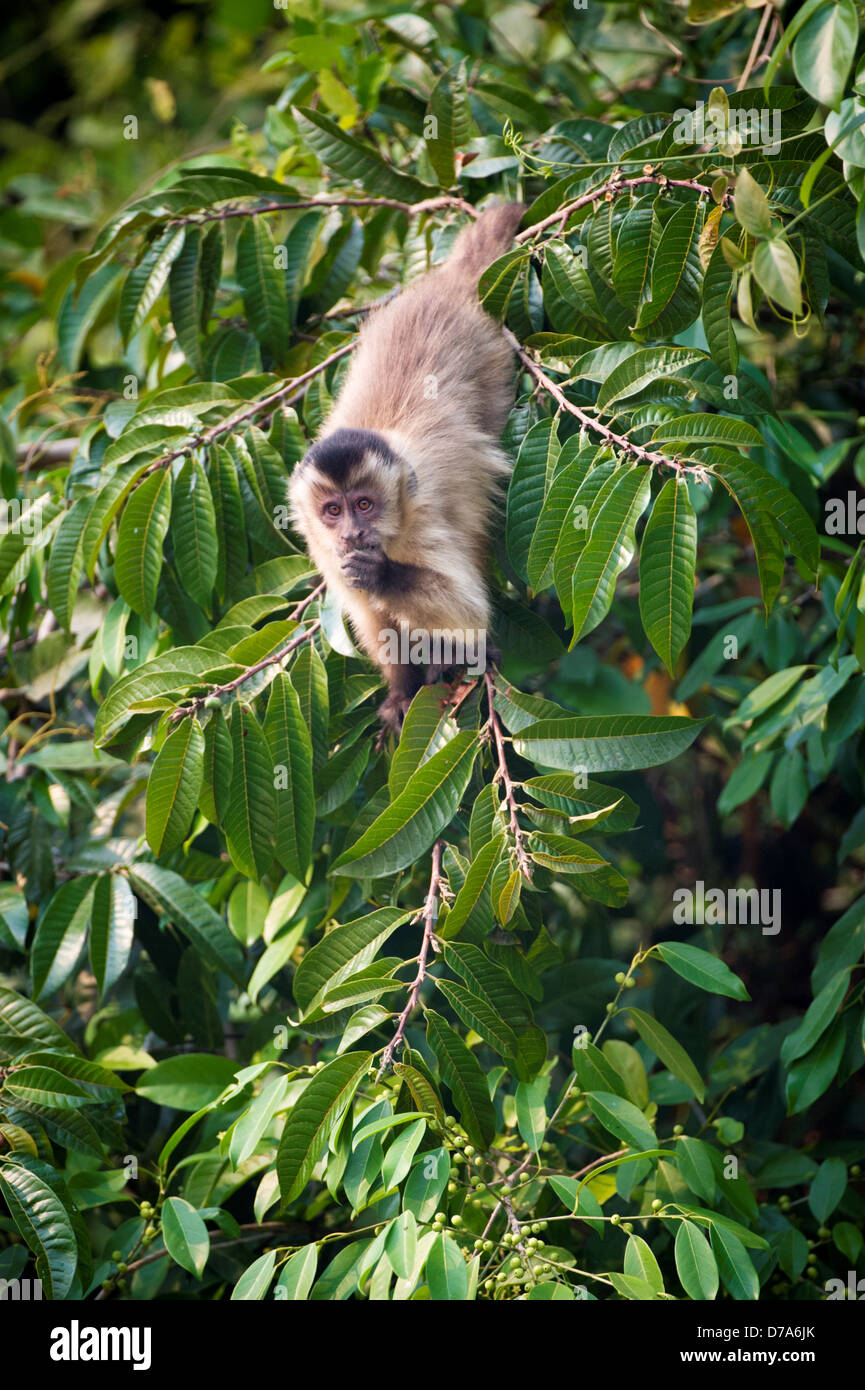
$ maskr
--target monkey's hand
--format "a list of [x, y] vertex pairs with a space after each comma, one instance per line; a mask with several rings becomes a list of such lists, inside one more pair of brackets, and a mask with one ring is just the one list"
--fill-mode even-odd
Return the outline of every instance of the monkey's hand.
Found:
[[371, 549], [357, 550], [353, 551], [343, 559], [341, 564], [342, 574], [351, 588], [373, 592], [380, 592], [384, 586], [389, 563], [388, 558], [380, 547]]

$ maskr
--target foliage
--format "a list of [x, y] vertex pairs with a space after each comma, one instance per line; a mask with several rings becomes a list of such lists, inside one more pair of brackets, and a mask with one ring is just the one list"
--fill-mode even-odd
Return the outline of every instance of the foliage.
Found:
[[[782, 26], [772, 7], [690, 0], [689, 6], [433, 7], [405, 13], [299, 6], [263, 65], [279, 94], [254, 131], [162, 171], [51, 269], [41, 306], [54, 316], [57, 354], [48, 362], [17, 348], [4, 382], [0, 598], [4, 635], [2, 836], [7, 879], [0, 887], [0, 1276], [17, 1277], [29, 1257], [51, 1298], [206, 1292], [236, 1299], [812, 1299], [855, 1266], [862, 1249], [862, 882], [865, 589], [854, 489], [865, 467], [849, 365], [861, 334], [865, 126], [857, 7], [811, 0]], [[286, 481], [338, 392], [365, 308], [440, 260], [475, 207], [504, 196], [527, 203], [516, 246], [482, 275], [478, 295], [518, 350], [518, 390], [504, 441], [515, 462], [492, 559], [501, 671], [417, 694], [397, 747], [376, 737], [380, 678], [359, 655], [291, 529]], [[811, 871], [838, 917], [828, 933], [796, 884]], [[731, 900], [763, 903], [783, 881], [784, 917], [724, 915]], [[693, 78], [730, 74], [696, 110]], [[690, 921], [673, 910], [685, 889], [696, 904]], [[791, 983], [812, 968], [812, 995]]]

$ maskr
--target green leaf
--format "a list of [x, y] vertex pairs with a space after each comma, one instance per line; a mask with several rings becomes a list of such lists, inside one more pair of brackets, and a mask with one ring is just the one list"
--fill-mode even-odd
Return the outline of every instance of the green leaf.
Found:
[[187, 457], [176, 480], [173, 499], [171, 527], [175, 561], [181, 583], [192, 599], [201, 607], [209, 611], [218, 565], [218, 551], [216, 517], [213, 499], [205, 470], [198, 460]]
[[283, 1267], [277, 1280], [275, 1288], [284, 1292], [275, 1296], [293, 1301], [302, 1301], [306, 1300], [314, 1282], [318, 1261], [318, 1246], [313, 1242], [302, 1247], [293, 1254]]
[[684, 480], [674, 476], [667, 482], [656, 500], [642, 538], [639, 571], [639, 597], [641, 618], [647, 636], [671, 675], [690, 633], [697, 548], [697, 521]]
[[366, 195], [383, 196], [414, 204], [434, 194], [434, 188], [398, 171], [388, 164], [371, 148], [342, 131], [334, 122], [319, 112], [308, 108], [301, 108], [294, 111], [299, 131], [305, 142], [324, 165], [340, 174], [349, 182], [360, 182]]
[[590, 516], [589, 536], [573, 574], [572, 619], [574, 633], [571, 646], [594, 629], [606, 615], [612, 604], [618, 575], [628, 566], [634, 554], [636, 524], [649, 502], [651, 491], [651, 473], [647, 467], [634, 465], [617, 471], [598, 511]]
[[[449, 1155], [445, 1149], [439, 1148], [425, 1152], [414, 1165], [403, 1190], [403, 1208], [412, 1211], [419, 1222], [429, 1222], [438, 1208], [439, 1202], [449, 1180], [451, 1171]], [[395, 1072], [404, 1076], [404, 1066], [396, 1063]]]
[[465, 147], [471, 137], [473, 124], [466, 83], [466, 59], [442, 73], [432, 90], [429, 102], [429, 111], [436, 123], [436, 135], [425, 139], [426, 152], [443, 188], [451, 187], [455, 180], [454, 154]]
[[133, 943], [136, 912], [135, 899], [127, 879], [119, 874], [100, 876], [95, 887], [90, 926], [89, 951], [91, 968], [97, 983], [99, 1000], [111, 989], [126, 967]]
[[545, 1138], [547, 1127], [549, 1123], [545, 1103], [550, 1084], [550, 1076], [541, 1075], [531, 1082], [520, 1081], [516, 1089], [515, 1104], [517, 1123], [520, 1135], [531, 1151], [538, 1153]]
[[288, 1204], [302, 1193], [330, 1135], [334, 1133], [372, 1059], [372, 1054], [351, 1052], [336, 1058], [314, 1075], [289, 1114], [278, 1148], [276, 1167], [283, 1201]]
[[619, 364], [604, 381], [598, 394], [597, 407], [601, 412], [620, 401], [636, 394], [652, 382], [663, 377], [675, 377], [697, 363], [706, 360], [706, 354], [696, 349], [677, 346], [640, 348]]
[[704, 276], [703, 287], [702, 322], [712, 360], [725, 375], [734, 376], [738, 366], [738, 346], [732, 325], [730, 309], [733, 283], [733, 273], [724, 256], [724, 247], [726, 239], [722, 237], [713, 251]]
[[631, 1102], [611, 1092], [594, 1091], [585, 1093], [585, 1098], [601, 1125], [621, 1141], [638, 1150], [653, 1149], [657, 1147], [657, 1139], [652, 1127], [642, 1112]]
[[798, 1114], [807, 1109], [826, 1091], [837, 1073], [845, 1049], [846, 1033], [843, 1018], [837, 1018], [809, 1052], [792, 1064], [786, 1077], [786, 1093], [788, 1114]]
[[84, 566], [83, 545], [84, 530], [92, 504], [91, 498], [79, 498], [64, 515], [54, 536], [46, 569], [46, 590], [48, 603], [62, 628], [69, 632], [77, 593]]
[[385, 1244], [385, 1253], [397, 1277], [409, 1279], [412, 1275], [417, 1249], [417, 1221], [412, 1211], [406, 1209], [393, 1221], [388, 1229]]
[[516, 1036], [506, 1022], [498, 1017], [487, 997], [474, 993], [459, 983], [436, 978], [436, 986], [465, 1025], [476, 1032], [504, 1057], [513, 1056], [517, 1051], [518, 1044]]
[[238, 984], [243, 984], [244, 966], [242, 951], [223, 919], [204, 898], [178, 874], [156, 865], [139, 862], [129, 868], [129, 878], [133, 888], [158, 913], [172, 922], [186, 935], [202, 956], [219, 970], [223, 970]]
[[249, 707], [239, 702], [232, 709], [230, 728], [232, 738], [233, 764], [230, 801], [223, 822], [223, 828], [232, 861], [238, 869], [249, 877], [259, 881], [271, 864], [273, 856], [272, 838], [275, 820], [275, 802], [273, 756], [263, 730]]
[[849, 986], [850, 970], [849, 965], [837, 971], [822, 987], [812, 1000], [798, 1028], [786, 1036], [781, 1048], [781, 1060], [785, 1066], [802, 1057], [814, 1046], [831, 1025], [846, 994]]
[[205, 375], [201, 344], [201, 323], [204, 306], [205, 289], [202, 270], [203, 229], [188, 225], [182, 249], [170, 268], [169, 279], [169, 304], [177, 342], [189, 364], [200, 378]]
[[793, 47], [793, 66], [796, 77], [803, 88], [821, 104], [836, 108], [840, 105], [856, 51], [859, 34], [859, 21], [856, 7], [852, 0], [833, 0], [833, 3], [820, 6], [806, 21], [797, 35]]
[[803, 313], [799, 263], [789, 244], [783, 236], [777, 236], [769, 240], [761, 241], [755, 249], [752, 263], [754, 276], [764, 291], [771, 299], [798, 317]]
[[303, 719], [298, 696], [287, 676], [281, 672], [272, 683], [263, 728], [273, 762], [276, 815], [274, 833], [276, 857], [281, 865], [301, 881], [305, 881], [311, 860], [315, 817], [315, 801], [313, 785], [312, 744], [308, 728]]
[[361, 836], [333, 865], [332, 873], [374, 877], [391, 873], [418, 860], [452, 819], [465, 791], [478, 748], [477, 735], [465, 729], [412, 774], [404, 790]]
[[705, 1096], [705, 1086], [696, 1067], [686, 1052], [673, 1036], [652, 1016], [638, 1009], [629, 1006], [628, 1010], [640, 1035], [662, 1063], [678, 1078], [691, 1088], [698, 1100], [702, 1103]]
[[441, 926], [441, 936], [450, 941], [463, 933], [468, 940], [482, 941], [494, 927], [494, 914], [491, 893], [493, 874], [505, 844], [504, 836], [498, 835], [480, 849], [472, 862], [448, 914]]
[[770, 237], [772, 230], [771, 215], [769, 202], [765, 194], [747, 168], [741, 168], [736, 177], [734, 200], [734, 209], [737, 220], [747, 233], [756, 237]]
[[[182, 1111], [197, 1112], [190, 1117], [189, 1128], [198, 1117], [198, 1112], [205, 1113], [234, 1079], [237, 1065], [230, 1058], [200, 1053], [185, 1053], [159, 1062], [153, 1067], [144, 1072], [136, 1087], [136, 1093], [159, 1105]], [[174, 1147], [188, 1130], [182, 1126], [166, 1143], [159, 1161], [165, 1165]]]
[[162, 547], [170, 521], [172, 485], [170, 469], [160, 468], [146, 478], [134, 492], [125, 506], [119, 527], [115, 563], [115, 578], [121, 595], [135, 612], [147, 619], [151, 617], [155, 603], [158, 583], [163, 561]]
[[333, 927], [316, 945], [306, 952], [296, 973], [293, 984], [294, 998], [305, 1013], [312, 1012], [329, 991], [352, 976], [361, 972], [372, 962], [383, 944], [412, 914], [392, 907], [379, 909], [346, 925]]
[[692, 1222], [683, 1219], [678, 1225], [675, 1241], [675, 1259], [678, 1276], [688, 1297], [694, 1300], [713, 1300], [718, 1292], [719, 1284], [718, 1268], [709, 1242], [699, 1227]]
[[814, 524], [797, 498], [764, 469], [744, 457], [718, 447], [713, 447], [706, 451], [706, 463], [712, 473], [718, 477], [737, 502], [747, 523], [751, 514], [768, 514], [781, 530], [790, 552], [803, 562], [812, 571], [816, 572], [819, 561], [819, 541]]
[[43, 1179], [16, 1162], [9, 1161], [0, 1166], [0, 1191], [21, 1237], [35, 1256], [37, 1276], [42, 1284], [43, 1296], [53, 1300], [65, 1300], [74, 1281], [78, 1259], [78, 1244], [70, 1216], [57, 1194]]
[[93, 874], [67, 880], [59, 887], [38, 922], [31, 951], [31, 964], [34, 996], [38, 999], [55, 992], [68, 978], [77, 963], [82, 951], [86, 937], [95, 883]]
[[637, 770], [667, 762], [689, 747], [706, 721], [677, 716], [649, 716], [612, 715], [608, 716], [577, 716], [565, 719], [546, 718], [529, 725], [514, 737], [514, 748], [522, 756], [544, 766], [574, 771], [578, 769], [590, 773]]
[[168, 1254], [180, 1266], [199, 1279], [203, 1274], [210, 1250], [210, 1239], [205, 1223], [197, 1210], [187, 1200], [177, 1197], [167, 1197], [163, 1205], [162, 1212], [162, 1234]]
[[566, 517], [579, 487], [587, 475], [596, 451], [586, 451], [582, 457], [572, 458], [573, 448], [567, 448], [580, 436], [572, 436], [563, 447], [558, 460], [557, 470], [549, 487], [532, 536], [527, 563], [528, 582], [536, 592], [547, 586], [552, 579], [552, 563]]
[[147, 785], [146, 806], [146, 835], [148, 843], [157, 857], [179, 847], [187, 835], [197, 806], [203, 779], [205, 739], [197, 718], [184, 718], [167, 737], [153, 765]]
[[759, 1278], [747, 1251], [738, 1237], [719, 1222], [713, 1222], [711, 1229], [711, 1242], [721, 1279], [733, 1298], [741, 1301], [759, 1299], [760, 1285]]
[[495, 1135], [496, 1122], [495, 1111], [490, 1100], [484, 1073], [478, 1061], [455, 1030], [439, 1015], [431, 1009], [426, 1009], [427, 1041], [438, 1059], [443, 1079], [453, 1095], [463, 1125], [471, 1141], [479, 1150], [486, 1151]]
[[848, 1178], [846, 1164], [841, 1157], [831, 1157], [822, 1162], [811, 1184], [808, 1196], [808, 1202], [813, 1215], [820, 1225], [824, 1225], [829, 1217], [839, 1205], [846, 1191]]
[[407, 712], [389, 770], [388, 785], [392, 801], [404, 791], [412, 774], [436, 752], [450, 741], [458, 731], [454, 723], [442, 709], [441, 687], [424, 686], [415, 695]]
[[693, 1193], [709, 1203], [714, 1203], [716, 1185], [715, 1172], [709, 1148], [698, 1139], [685, 1136], [680, 1139], [677, 1146], [677, 1165], [682, 1176]]
[[259, 1301], [264, 1299], [272, 1280], [277, 1254], [276, 1250], [270, 1250], [253, 1261], [241, 1275], [231, 1293], [231, 1301]]
[[648, 1243], [641, 1237], [630, 1234], [626, 1248], [623, 1267], [625, 1275], [644, 1279], [656, 1293], [665, 1293], [663, 1276], [657, 1261]]
[[640, 304], [635, 326], [636, 331], [650, 328], [652, 338], [670, 337], [684, 330], [697, 318], [701, 306], [700, 291], [702, 272], [699, 254], [699, 241], [704, 219], [703, 199], [678, 208], [664, 226], [652, 263], [649, 296]]
[[250, 218], [245, 220], [237, 240], [237, 276], [243, 293], [244, 305], [250, 325], [257, 339], [272, 359], [278, 364], [284, 360], [288, 346], [288, 311], [286, 299], [284, 271], [277, 263], [276, 248], [264, 218]]
[[127, 277], [121, 293], [118, 318], [123, 337], [126, 344], [136, 334], [149, 316], [164, 288], [173, 264], [181, 252], [185, 236], [185, 227], [170, 229], [157, 239]]
[[437, 1301], [464, 1301], [468, 1298], [469, 1286], [468, 1271], [461, 1249], [447, 1233], [442, 1232], [435, 1238], [426, 1261], [426, 1273], [431, 1299]]
[[651, 948], [651, 952], [656, 954], [681, 977], [703, 990], [739, 1000], [746, 1000], [750, 997], [743, 983], [723, 961], [704, 950], [684, 943], [672, 942], [662, 942]]
[[515, 568], [523, 580], [527, 578], [527, 562], [536, 525], [541, 514], [547, 485], [551, 479], [560, 450], [555, 419], [547, 418], [534, 424], [524, 437], [510, 480], [507, 499], [506, 536], [508, 553]]

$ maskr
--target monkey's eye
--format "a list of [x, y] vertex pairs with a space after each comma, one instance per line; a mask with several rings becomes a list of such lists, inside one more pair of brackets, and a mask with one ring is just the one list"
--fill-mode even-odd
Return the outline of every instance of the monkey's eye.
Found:
[[373, 504], [370, 499], [364, 497], [357, 500], [356, 507], [357, 505], [358, 510], [365, 512], [371, 508]]
[[327, 515], [333, 517], [338, 517], [341, 512], [340, 504], [336, 502], [327, 503], [324, 510]]

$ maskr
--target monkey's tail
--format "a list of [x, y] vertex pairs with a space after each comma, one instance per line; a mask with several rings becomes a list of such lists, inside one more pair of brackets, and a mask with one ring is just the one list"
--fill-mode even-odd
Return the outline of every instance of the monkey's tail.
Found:
[[473, 287], [483, 270], [495, 260], [509, 250], [525, 209], [522, 203], [499, 203], [485, 209], [476, 220], [462, 230], [456, 240], [453, 250], [444, 267], [444, 272]]

